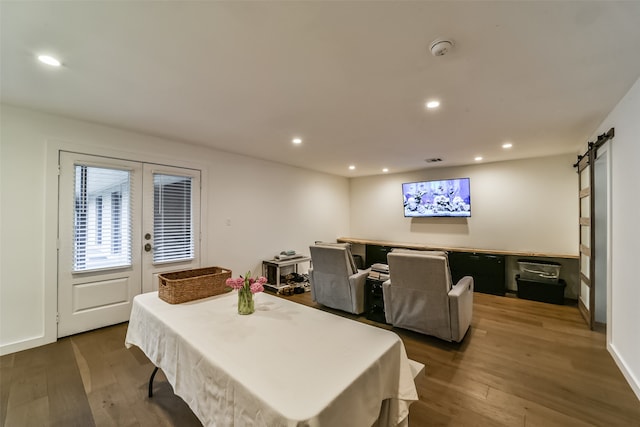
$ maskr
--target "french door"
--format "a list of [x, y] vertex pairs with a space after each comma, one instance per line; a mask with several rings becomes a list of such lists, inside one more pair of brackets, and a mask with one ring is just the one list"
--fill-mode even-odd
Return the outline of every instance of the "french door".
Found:
[[132, 298], [139, 293], [157, 290], [157, 275], [162, 272], [199, 267], [200, 261], [200, 171], [60, 151], [58, 250], [58, 338], [69, 335], [129, 320]]
[[157, 291], [159, 273], [200, 267], [200, 171], [145, 163], [143, 167], [143, 187], [142, 288], [143, 292]]

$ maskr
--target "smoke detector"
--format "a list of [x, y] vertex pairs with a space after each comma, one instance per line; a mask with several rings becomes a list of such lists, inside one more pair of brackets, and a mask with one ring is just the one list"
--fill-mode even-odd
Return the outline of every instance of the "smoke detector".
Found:
[[434, 163], [441, 162], [444, 160], [441, 158], [429, 158], [424, 160], [426, 161], [424, 162], [429, 163]]
[[442, 56], [446, 54], [453, 46], [453, 41], [446, 39], [439, 38], [433, 41], [430, 46], [430, 50], [433, 56]]

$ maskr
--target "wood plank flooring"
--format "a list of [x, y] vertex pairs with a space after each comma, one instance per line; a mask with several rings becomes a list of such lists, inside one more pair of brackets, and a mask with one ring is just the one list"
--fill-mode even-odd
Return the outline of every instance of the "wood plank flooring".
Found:
[[[408, 331], [393, 329], [403, 338], [409, 357], [426, 365], [426, 374], [416, 379], [420, 400], [411, 405], [409, 422], [412, 427], [439, 426], [640, 426], [640, 403], [606, 350], [604, 333], [588, 331], [575, 307], [554, 305], [476, 293], [474, 297], [474, 314], [471, 328], [461, 344], [448, 343]], [[161, 371], [156, 376], [153, 399], [147, 398], [147, 384], [153, 367], [141, 350], [124, 348], [126, 323], [65, 338], [53, 344], [0, 357], [0, 418], [2, 426], [13, 427], [39, 426], [201, 426], [186, 404], [174, 394]], [[308, 293], [284, 298], [388, 329], [393, 328], [369, 321], [362, 316], [355, 316], [324, 308], [313, 303]], [[284, 367], [280, 369], [300, 369], [303, 376], [305, 368]]]

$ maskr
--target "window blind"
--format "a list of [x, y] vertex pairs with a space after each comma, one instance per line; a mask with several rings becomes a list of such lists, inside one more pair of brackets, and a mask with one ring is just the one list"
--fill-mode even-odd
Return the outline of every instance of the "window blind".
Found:
[[192, 222], [192, 178], [188, 177], [160, 174], [153, 174], [154, 190], [154, 246], [153, 259], [154, 263], [159, 263], [186, 260], [194, 259], [194, 240]]
[[81, 165], [75, 165], [74, 170], [75, 193], [74, 200], [74, 224], [73, 271], [78, 272], [90, 270], [128, 266], [131, 265], [131, 226], [130, 199], [131, 195], [130, 182], [130, 171]]

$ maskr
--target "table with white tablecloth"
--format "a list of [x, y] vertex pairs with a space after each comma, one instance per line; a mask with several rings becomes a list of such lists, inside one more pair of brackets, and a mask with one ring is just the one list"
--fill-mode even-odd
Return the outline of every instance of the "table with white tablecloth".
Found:
[[177, 395], [182, 397], [205, 426], [367, 426], [376, 425], [393, 426], [406, 422], [410, 403], [418, 399], [413, 375], [424, 367], [408, 359], [401, 339], [393, 332], [344, 318], [264, 293], [254, 295], [256, 311], [250, 315], [238, 315], [236, 292], [176, 305], [165, 303], [153, 292], [135, 297], [125, 343], [127, 347], [138, 346], [156, 366], [162, 369]]

